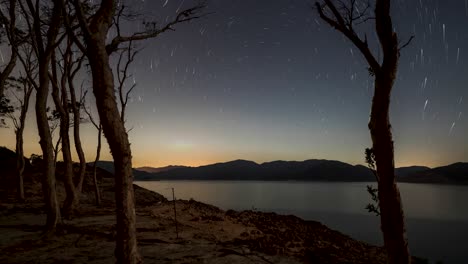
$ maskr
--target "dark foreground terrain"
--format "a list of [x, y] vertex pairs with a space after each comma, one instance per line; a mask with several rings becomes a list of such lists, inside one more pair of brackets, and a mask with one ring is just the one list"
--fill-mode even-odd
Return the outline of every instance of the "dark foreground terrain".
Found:
[[[173, 202], [154, 192], [135, 186], [137, 222], [139, 249], [145, 263], [385, 263], [385, 254], [382, 248], [354, 240], [317, 222], [303, 220], [297, 217], [250, 211], [237, 212], [232, 210], [224, 211], [214, 206], [205, 204], [192, 200], [177, 200], [176, 204], [177, 212], [178, 238], [175, 231]], [[33, 170], [27, 175], [25, 185], [27, 201], [23, 203], [16, 203], [13, 188], [7, 184], [2, 185], [0, 195], [0, 263], [114, 263], [114, 247], [115, 225], [113, 185], [112, 175], [103, 170], [99, 170], [98, 176], [103, 199], [101, 206], [94, 205], [94, 196], [91, 175], [88, 173], [80, 205], [72, 220], [64, 220], [56, 236], [49, 238], [42, 237], [42, 227], [45, 222], [39, 174]], [[64, 201], [64, 190], [58, 174], [59, 201]], [[11, 179], [3, 174], [1, 180], [11, 183]]]

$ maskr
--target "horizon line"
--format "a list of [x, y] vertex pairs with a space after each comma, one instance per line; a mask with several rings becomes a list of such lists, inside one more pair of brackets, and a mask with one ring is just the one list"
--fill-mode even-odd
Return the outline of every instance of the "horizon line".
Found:
[[[211, 163], [194, 166], [183, 165], [179, 164], [172, 164], [168, 165], [158, 166], [145, 165], [136, 167], [132, 167], [133, 169], [144, 168], [161, 168], [173, 166], [177, 167], [181, 167], [196, 168], [200, 167], [226, 163], [238, 161], [245, 161], [254, 163], [260, 165], [267, 163], [278, 162], [278, 161], [283, 162], [303, 162], [312, 160], [333, 161], [339, 162], [347, 164], [354, 166], [361, 166], [368, 167], [362, 163], [353, 164], [338, 160], [328, 159], [314, 158], [302, 160], [274, 160], [261, 162], [257, 162], [252, 160], [243, 159], [239, 158], [240, 159], [235, 159], [224, 161], [215, 162]], [[425, 165], [417, 164], [406, 166], [395, 166], [395, 168], [422, 167], [426, 167], [431, 169], [448, 166], [459, 163], [468, 163], [468, 161], [458, 161], [447, 164], [438, 166], [429, 166]], [[108, 162], [114, 162], [111, 160], [106, 160]]]

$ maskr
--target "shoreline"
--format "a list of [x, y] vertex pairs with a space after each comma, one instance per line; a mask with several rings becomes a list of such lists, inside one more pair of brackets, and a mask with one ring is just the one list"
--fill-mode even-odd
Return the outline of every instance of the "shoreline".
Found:
[[[328, 183], [332, 184], [349, 183], [361, 183], [377, 184], [377, 181], [341, 181], [319, 180], [279, 180], [271, 179], [273, 180], [264, 179], [266, 180], [253, 179], [249, 180], [249, 179], [196, 179], [139, 179], [134, 181], [135, 182], [185, 182], [246, 182], [267, 182], [290, 183]], [[468, 187], [468, 182], [452, 183], [454, 182], [428, 182], [406, 181], [397, 181], [397, 184], [420, 184], [424, 185], [447, 186], [453, 186]]]
[[[175, 232], [173, 202], [154, 192], [134, 184], [136, 203], [138, 246], [145, 263], [283, 263], [287, 264], [292, 263], [386, 263], [386, 255], [383, 248], [355, 240], [316, 221], [302, 219], [292, 215], [281, 215], [271, 212], [222, 210], [215, 206], [193, 200], [176, 200], [178, 236]], [[113, 187], [113, 176], [100, 170], [99, 177], [103, 201], [100, 207], [94, 206], [94, 196], [91, 178], [87, 177], [80, 199], [81, 203], [72, 221], [64, 220], [59, 233], [55, 236], [46, 240], [41, 239], [42, 225], [46, 222], [43, 211], [42, 193], [39, 182], [30, 179], [25, 183], [27, 203], [17, 204], [11, 192], [0, 200], [0, 228], [2, 235], [0, 239], [0, 263], [85, 263], [114, 263], [115, 213]], [[58, 181], [58, 199], [63, 202], [65, 194], [63, 184]]]

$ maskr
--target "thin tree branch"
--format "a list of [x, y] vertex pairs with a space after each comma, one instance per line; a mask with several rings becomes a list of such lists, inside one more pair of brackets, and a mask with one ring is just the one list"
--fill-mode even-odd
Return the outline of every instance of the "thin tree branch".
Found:
[[[118, 35], [112, 39], [111, 43], [106, 46], [107, 53], [110, 54], [118, 50], [120, 44], [127, 42], [134, 41], [143, 40], [156, 37], [161, 34], [167, 31], [174, 31], [173, 27], [177, 24], [188, 22], [197, 19], [201, 18], [209, 14], [202, 14], [198, 15], [207, 5], [203, 3], [184, 10], [178, 13], [176, 17], [171, 21], [161, 28], [157, 28], [155, 23], [152, 24], [153, 28], [142, 32], [137, 32], [130, 36], [121, 36], [120, 33], [119, 25], [116, 25]], [[119, 16], [117, 16], [116, 22], [119, 23]], [[123, 12], [123, 7], [122, 9], [118, 12]]]
[[[321, 19], [328, 23], [332, 27], [344, 34], [361, 52], [369, 64], [373, 71], [373, 72], [377, 73], [380, 71], [381, 67], [374, 55], [372, 53], [368, 46], [367, 39], [363, 40], [360, 39], [355, 31], [346, 26], [345, 20], [331, 0], [324, 0], [323, 5], [318, 2], [315, 3], [317, 11]], [[333, 13], [334, 18], [329, 17], [324, 11], [326, 7]]]
[[412, 35], [405, 44], [404, 44], [397, 49], [400, 51], [409, 45], [410, 45], [412, 41], [415, 37], [416, 36]]

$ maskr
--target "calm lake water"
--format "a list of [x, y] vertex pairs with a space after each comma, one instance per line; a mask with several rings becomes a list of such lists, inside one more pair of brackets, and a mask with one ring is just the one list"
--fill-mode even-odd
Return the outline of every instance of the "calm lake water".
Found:
[[[136, 184], [164, 195], [167, 199], [172, 199], [172, 193], [171, 188], [175, 188], [176, 199], [193, 199], [218, 206], [223, 209], [245, 210], [252, 209], [275, 212], [283, 214], [293, 214], [307, 220], [314, 220], [319, 221], [331, 228], [342, 232], [356, 239], [382, 246], [382, 236], [379, 229], [379, 218], [368, 213], [364, 208], [370, 201], [370, 197], [366, 191], [366, 183], [328, 183], [306, 182], [261, 182], [239, 181], [156, 181], [152, 182], [137, 182]], [[421, 184], [408, 184], [404, 183], [399, 185], [404, 204], [411, 254], [429, 259], [434, 263], [440, 259], [445, 264], [468, 263], [468, 186], [452, 186]]]

